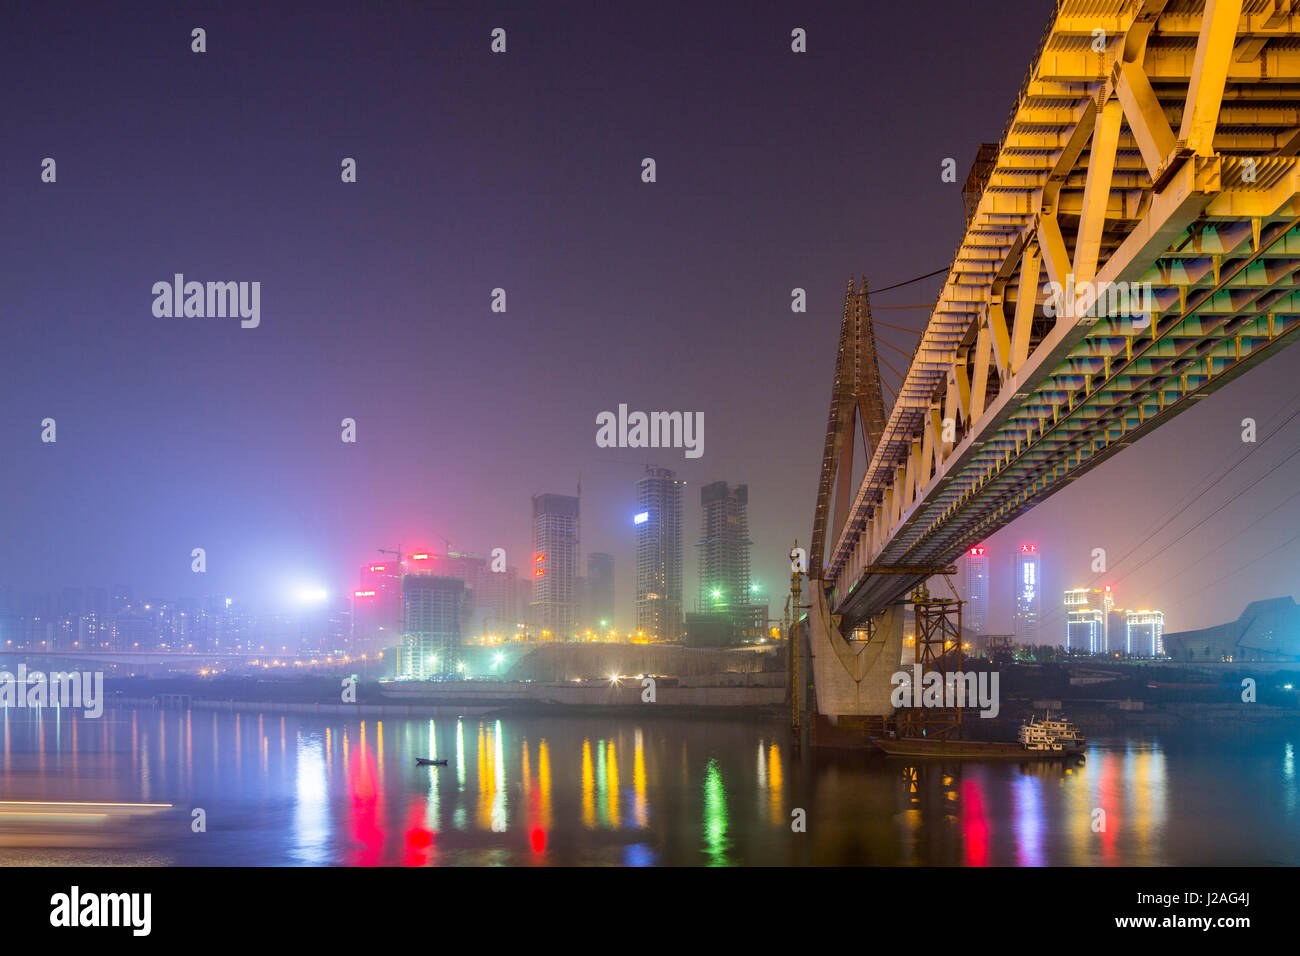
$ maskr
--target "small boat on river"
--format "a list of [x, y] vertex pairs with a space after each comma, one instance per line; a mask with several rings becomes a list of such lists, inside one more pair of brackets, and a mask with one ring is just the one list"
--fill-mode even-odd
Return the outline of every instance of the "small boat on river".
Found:
[[1020, 727], [1017, 742], [985, 741], [940, 738], [936, 737], [903, 737], [891, 736], [871, 738], [872, 744], [889, 756], [922, 757], [1040, 759], [1062, 758], [1082, 754], [1087, 740], [1072, 723], [1062, 717], [1052, 718], [1049, 712], [1043, 719], [1033, 716]]

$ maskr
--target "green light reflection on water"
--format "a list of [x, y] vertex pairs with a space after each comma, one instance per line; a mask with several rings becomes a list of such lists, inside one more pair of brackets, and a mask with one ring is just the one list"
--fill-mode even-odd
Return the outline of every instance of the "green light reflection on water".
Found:
[[731, 865], [725, 853], [730, 845], [727, 838], [728, 818], [725, 789], [716, 758], [711, 758], [707, 766], [704, 784], [704, 825], [705, 851], [709, 858], [709, 865], [718, 866]]

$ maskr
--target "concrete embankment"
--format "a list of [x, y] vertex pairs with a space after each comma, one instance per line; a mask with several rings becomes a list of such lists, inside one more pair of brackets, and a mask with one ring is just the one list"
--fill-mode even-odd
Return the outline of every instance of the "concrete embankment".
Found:
[[160, 694], [154, 697], [112, 696], [106, 703], [174, 709], [269, 712], [353, 716], [475, 716], [498, 712], [594, 712], [691, 715], [695, 713], [760, 714], [783, 709], [785, 688], [765, 675], [752, 675], [754, 685], [773, 683], [777, 686], [661, 686], [668, 681], [656, 682], [652, 700], [639, 680], [587, 682], [510, 682], [476, 681], [435, 683], [410, 681], [380, 683], [377, 701], [373, 692], [363, 695], [371, 699], [355, 703], [224, 698], [218, 699], [182, 693]]
[[446, 706], [458, 703], [507, 707], [535, 705], [545, 707], [638, 709], [656, 708], [675, 709], [689, 708], [750, 709], [782, 706], [785, 698], [784, 686], [663, 686], [663, 682], [656, 682], [652, 694], [637, 679], [626, 679], [619, 682], [475, 682], [455, 683], [403, 682], [381, 683], [380, 692], [384, 697], [409, 704], [417, 702]]
[[424, 717], [477, 716], [489, 714], [500, 708], [492, 706], [483, 706], [382, 703], [312, 703], [249, 699], [245, 700], [192, 698], [187, 701], [177, 698], [181, 695], [174, 695], [164, 702], [154, 698], [121, 697], [108, 699], [107, 705], [151, 707], [169, 710], [195, 710], [284, 713], [353, 717]]
[[675, 645], [633, 644], [559, 643], [535, 646], [516, 661], [505, 675], [506, 680], [554, 682], [607, 679], [611, 675], [671, 675], [684, 679], [707, 675], [713, 676], [770, 673], [780, 671], [784, 666], [784, 658], [776, 645], [744, 648], [694, 648]]

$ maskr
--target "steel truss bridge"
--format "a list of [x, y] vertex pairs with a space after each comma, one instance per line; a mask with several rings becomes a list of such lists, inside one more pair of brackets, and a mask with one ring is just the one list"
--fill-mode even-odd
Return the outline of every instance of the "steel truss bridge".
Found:
[[[1300, 0], [1063, 0], [1056, 7], [1002, 137], [973, 171], [967, 229], [892, 407], [883, 401], [866, 283], [846, 296], [808, 574], [846, 670], [854, 670], [838, 638], [878, 616], [930, 574], [1047, 497], [1296, 339], [1300, 315]], [[869, 464], [855, 490], [850, 478], [856, 434], [864, 443]], [[1148, 287], [1152, 301], [1127, 311], [1114, 293]], [[1088, 308], [1089, 288], [1104, 290], [1095, 307]], [[1083, 295], [1050, 295], [1051, 286]]]

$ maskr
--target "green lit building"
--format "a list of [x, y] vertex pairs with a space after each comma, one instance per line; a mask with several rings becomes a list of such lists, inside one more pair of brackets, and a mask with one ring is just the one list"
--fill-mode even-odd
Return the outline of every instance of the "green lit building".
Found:
[[[717, 481], [701, 487], [702, 531], [697, 547], [699, 574], [695, 617], [698, 630], [707, 616], [726, 618], [730, 635], [728, 644], [765, 637], [768, 611], [766, 594], [751, 580], [749, 531], [747, 513], [748, 485], [729, 486], [725, 481]], [[714, 643], [716, 639], [711, 635], [707, 643]]]

